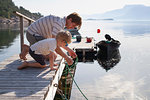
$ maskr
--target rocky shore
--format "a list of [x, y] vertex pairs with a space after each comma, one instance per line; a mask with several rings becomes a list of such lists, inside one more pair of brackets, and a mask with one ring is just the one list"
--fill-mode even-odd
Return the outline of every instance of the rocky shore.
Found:
[[[20, 22], [20, 21], [19, 17], [13, 17], [9, 19], [8, 18], [4, 18], [0, 17], [0, 24], [19, 24]], [[27, 24], [28, 22], [28, 21], [24, 19], [24, 23]]]

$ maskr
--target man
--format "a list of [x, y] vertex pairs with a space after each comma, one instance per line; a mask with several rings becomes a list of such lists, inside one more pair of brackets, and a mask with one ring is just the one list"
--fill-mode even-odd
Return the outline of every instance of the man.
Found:
[[[31, 45], [43, 39], [50, 38], [55, 38], [55, 37], [59, 31], [63, 30], [66, 26], [67, 29], [72, 29], [76, 27], [80, 28], [82, 23], [82, 20], [80, 16], [77, 13], [73, 13], [67, 16], [68, 17], [61, 18], [57, 16], [51, 15], [43, 17], [39, 19], [30, 25], [27, 30], [26, 37], [27, 35], [27, 40], [29, 41], [30, 45]], [[71, 65], [73, 62], [73, 60], [66, 55], [61, 49], [61, 48], [57, 46], [56, 51], [55, 49], [56, 53], [57, 53], [63, 57], [64, 57], [68, 64]], [[23, 51], [19, 54], [20, 58], [21, 59], [26, 60], [26, 56], [29, 51], [29, 46], [24, 44], [23, 49]], [[69, 55], [73, 57], [74, 59], [77, 56], [75, 52], [68, 47], [67, 46], [63, 48], [68, 51]]]

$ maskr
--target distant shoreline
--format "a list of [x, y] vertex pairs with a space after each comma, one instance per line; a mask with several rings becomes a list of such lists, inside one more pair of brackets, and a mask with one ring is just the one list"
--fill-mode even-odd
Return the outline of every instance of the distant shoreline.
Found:
[[[0, 24], [19, 24], [20, 22], [19, 17], [13, 17], [9, 19], [7, 18], [0, 17]], [[24, 20], [24, 23], [27, 24], [29, 22], [26, 20]]]
[[111, 18], [103, 19], [99, 19], [89, 18], [85, 20], [115, 20]]

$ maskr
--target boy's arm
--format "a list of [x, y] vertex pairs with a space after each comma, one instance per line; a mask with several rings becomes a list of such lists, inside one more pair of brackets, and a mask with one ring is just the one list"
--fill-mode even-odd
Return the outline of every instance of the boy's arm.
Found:
[[50, 51], [49, 57], [49, 61], [50, 65], [49, 65], [51, 69], [52, 70], [53, 70], [54, 60], [54, 52]]
[[55, 48], [56, 53], [58, 53], [60, 55], [67, 61], [68, 65], [72, 65], [73, 64], [73, 60], [66, 55], [61, 49], [58, 45], [56, 49]]
[[[61, 48], [57, 46], [56, 50], [55, 48], [56, 53], [58, 53], [60, 55], [67, 61], [68, 65], [72, 65], [73, 64], [73, 60], [66, 55], [61, 49]], [[71, 49], [69, 48], [67, 51], [69, 52], [69, 54], [69, 55], [73, 55], [70, 53], [69, 50], [70, 49], [71, 52]], [[56, 36], [52, 34], [52, 38], [55, 38]], [[64, 49], [66, 50], [65, 47]], [[74, 52], [73, 49], [72, 51]], [[76, 55], [76, 54], [75, 53], [75, 55]]]
[[74, 58], [78, 57], [77, 56], [75, 52], [71, 49], [68, 47], [67, 46], [63, 47], [63, 48], [68, 51], [69, 55]]

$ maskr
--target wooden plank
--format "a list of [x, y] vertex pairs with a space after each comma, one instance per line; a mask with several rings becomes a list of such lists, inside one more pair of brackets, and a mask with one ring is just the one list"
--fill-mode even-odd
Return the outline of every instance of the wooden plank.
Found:
[[21, 97], [7, 96], [0, 96], [0, 100], [43, 100], [43, 97], [39, 96], [35, 96], [27, 97]]
[[[15, 76], [19, 76], [19, 75], [23, 77], [25, 76], [23, 75], [27, 75], [24, 77], [29, 76], [33, 76], [33, 77], [37, 76], [41, 76], [45, 74], [46, 76], [53, 76], [54, 75], [54, 71], [51, 71], [50, 68], [48, 68], [49, 70], [45, 73], [39, 71], [37, 72], [32, 72], [33, 70], [28, 72], [26, 71], [10, 71], [12, 72], [6, 71], [2, 71], [0, 72], [0, 76], [5, 76], [3, 75], [8, 76], [12, 76], [10, 77]], [[35, 68], [34, 71], [36, 71]], [[46, 73], [47, 73], [48, 74], [46, 74]]]
[[40, 80], [45, 81], [49, 81], [53, 79], [52, 77], [45, 77], [41, 79], [42, 78], [34, 77], [30, 76], [32, 77], [8, 77], [4, 76], [6, 77], [1, 76], [0, 79], [0, 81], [42, 81]]
[[1, 81], [0, 83], [0, 87], [44, 87], [48, 86], [50, 82], [48, 81]]
[[32, 19], [16, 11], [13, 11], [13, 13], [14, 13], [20, 17], [20, 16], [26, 19], [26, 20], [34, 22], [35, 20]]
[[[1, 93], [0, 91], [1, 96], [10, 96], [19, 97], [32, 96], [40, 96], [44, 98], [44, 97], [43, 93], [44, 95], [47, 91], [46, 89], [45, 91], [35, 88], [33, 89], [8, 89], [10, 90], [6, 89], [1, 89]], [[38, 91], [38, 92], [37, 93], [37, 91]]]

